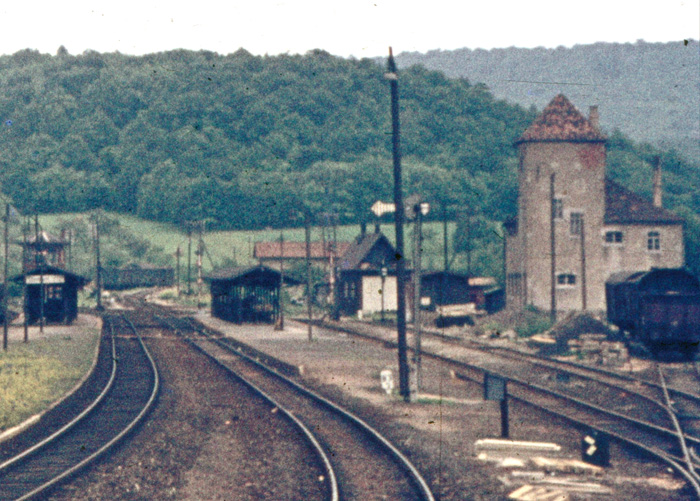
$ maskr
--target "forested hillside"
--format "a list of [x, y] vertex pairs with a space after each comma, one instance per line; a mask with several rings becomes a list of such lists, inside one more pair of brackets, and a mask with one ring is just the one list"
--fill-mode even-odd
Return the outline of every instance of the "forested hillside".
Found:
[[562, 92], [575, 104], [583, 109], [592, 104], [600, 105], [602, 125], [610, 129], [618, 128], [637, 141], [646, 141], [666, 149], [675, 148], [686, 157], [697, 162], [700, 157], [700, 43], [696, 39], [665, 43], [600, 43], [552, 49], [545, 48], [463, 49], [423, 53], [402, 53], [396, 58], [400, 68], [417, 64], [443, 72], [450, 78], [466, 78], [473, 82], [484, 82], [498, 98], [528, 107], [534, 105], [541, 110], [556, 93]]
[[[317, 50], [304, 55], [254, 56], [243, 50], [225, 56], [207, 52], [174, 51], [141, 56], [87, 52], [74, 57], [61, 48], [55, 56], [27, 50], [0, 59], [0, 181], [3, 191], [24, 213], [82, 211], [97, 207], [178, 224], [193, 220], [209, 220], [209, 228], [250, 229], [300, 224], [302, 212], [335, 212], [341, 223], [372, 222], [370, 208], [375, 200], [392, 198], [389, 93], [383, 67], [372, 60], [345, 60]], [[415, 66], [400, 72], [402, 139], [407, 194], [420, 193], [436, 207], [450, 203], [449, 218], [456, 217], [455, 207], [470, 212], [471, 240], [460, 229], [457, 250], [475, 249], [474, 262], [490, 261], [485, 271], [497, 270], [499, 221], [515, 213], [517, 190], [516, 161], [512, 143], [535, 117], [537, 111], [495, 99], [486, 86], [463, 79], [449, 79], [442, 73]], [[689, 217], [690, 248], [697, 256], [700, 228], [696, 215], [700, 206], [700, 173], [678, 155], [663, 153], [668, 205]], [[661, 151], [647, 145], [637, 144], [617, 132], [611, 134], [609, 163], [612, 176], [633, 189], [648, 194], [651, 188], [650, 158]]]

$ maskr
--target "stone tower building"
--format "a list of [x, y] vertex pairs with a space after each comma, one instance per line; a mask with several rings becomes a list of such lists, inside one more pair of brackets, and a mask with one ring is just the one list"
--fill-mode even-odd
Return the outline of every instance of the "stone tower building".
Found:
[[684, 265], [683, 226], [682, 219], [661, 207], [660, 173], [655, 181], [655, 205], [606, 178], [606, 138], [599, 130], [597, 108], [593, 107], [587, 119], [562, 95], [557, 95], [517, 141], [519, 164], [519, 194], [517, 218], [506, 222], [506, 291], [508, 307], [520, 308], [531, 305], [544, 311], [605, 310], [605, 282], [612, 272], [646, 270], [652, 267], [679, 267]]

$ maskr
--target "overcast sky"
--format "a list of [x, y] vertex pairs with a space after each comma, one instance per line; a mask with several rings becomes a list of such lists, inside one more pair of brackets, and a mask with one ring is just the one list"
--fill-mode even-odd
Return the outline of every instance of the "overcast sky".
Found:
[[255, 54], [303, 53], [318, 47], [338, 56], [362, 58], [386, 55], [389, 44], [395, 52], [412, 51], [426, 52], [435, 49], [558, 46], [604, 42], [633, 42], [639, 39], [664, 42], [700, 38], [700, 0], [422, 0], [295, 0], [199, 0], [184, 2], [180, 0], [123, 0], [119, 1], [71, 0], [36, 3], [5, 0], [0, 6], [0, 53], [9, 54], [27, 48], [53, 54], [63, 44], [71, 54], [79, 54], [88, 49], [137, 55], [180, 48], [212, 51], [227, 55], [242, 47]]

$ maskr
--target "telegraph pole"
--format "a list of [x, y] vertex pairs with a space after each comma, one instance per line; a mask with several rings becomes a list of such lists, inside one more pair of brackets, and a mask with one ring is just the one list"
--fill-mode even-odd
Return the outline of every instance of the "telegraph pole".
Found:
[[582, 310], [585, 311], [587, 310], [587, 292], [586, 269], [586, 264], [585, 241], [585, 232], [584, 217], [582, 214], [581, 221], [581, 237], [580, 242], [581, 246], [580, 250], [581, 254], [581, 283], [582, 305]]
[[40, 289], [39, 293], [40, 313], [40, 331], [43, 335], [44, 329], [44, 301], [45, 299], [43, 277], [43, 256], [41, 256], [41, 246], [39, 238], [39, 231], [38, 214], [35, 214], [35, 261], [40, 273]]
[[202, 286], [203, 283], [202, 278], [202, 273], [204, 246], [204, 242], [203, 237], [204, 231], [205, 221], [201, 220], [199, 226], [199, 236], [197, 250], [196, 252], [197, 256], [197, 305], [198, 309], [201, 308], [201, 304]]
[[187, 256], [187, 292], [188, 296], [192, 294], [191, 283], [191, 257], [192, 235], [192, 231], [190, 223], [188, 221], [187, 226], [188, 241]]
[[398, 81], [397, 70], [392, 51], [390, 46], [387, 72], [384, 77], [390, 82], [391, 100], [392, 134], [393, 167], [394, 179], [394, 189], [396, 248], [397, 298], [397, 326], [398, 348], [399, 382], [400, 394], [406, 402], [410, 402], [409, 370], [407, 356], [406, 329], [405, 280], [404, 239], [403, 231], [404, 219], [404, 210], [402, 190], [399, 108]]
[[8, 262], [9, 254], [8, 250], [9, 244], [9, 230], [10, 204], [7, 202], [6, 207], [4, 226], [4, 266], [3, 289], [2, 303], [3, 319], [3, 350], [7, 352], [8, 340], [8, 312], [7, 308], [8, 286]]
[[313, 315], [312, 293], [311, 266], [310, 260], [311, 256], [311, 241], [310, 215], [307, 210], [305, 213], [305, 233], [306, 255], [307, 295], [308, 330], [308, 340], [313, 341], [312, 323]]
[[176, 250], [176, 286], [177, 296], [179, 299], [180, 295], [180, 264], [181, 252], [181, 248], [178, 244], [178, 246]]
[[415, 388], [416, 392], [420, 392], [422, 380], [422, 372], [421, 368], [422, 362], [421, 357], [422, 353], [421, 336], [421, 283], [422, 253], [422, 219], [429, 209], [429, 204], [422, 202], [418, 202], [413, 208], [415, 214], [414, 231], [414, 335], [414, 355], [413, 359], [416, 372], [416, 384]]
[[102, 293], [102, 279], [101, 268], [100, 245], [100, 216], [98, 211], [95, 216], [95, 241], [96, 263], [96, 269], [97, 302], [96, 309], [101, 312], [104, 309], [102, 305], [101, 297]]
[[28, 290], [26, 282], [26, 274], [28, 270], [28, 266], [27, 262], [29, 258], [27, 255], [27, 249], [28, 239], [27, 234], [31, 229], [31, 223], [30, 216], [26, 216], [22, 226], [23, 240], [23, 254], [22, 258], [23, 268], [23, 273], [25, 273], [25, 279], [23, 285], [23, 315], [24, 343], [28, 343], [28, 326], [27, 309], [28, 311], [27, 294]]
[[551, 289], [550, 307], [551, 309], [550, 316], [552, 323], [556, 322], [556, 256], [555, 223], [555, 208], [554, 204], [555, 196], [555, 174], [553, 173], [550, 178], [550, 255], [550, 273]]
[[278, 300], [279, 306], [279, 318], [278, 322], [275, 326], [275, 330], [284, 330], [284, 293], [283, 289], [284, 285], [284, 240], [283, 233], [284, 232], [280, 231], [280, 277], [279, 296]]

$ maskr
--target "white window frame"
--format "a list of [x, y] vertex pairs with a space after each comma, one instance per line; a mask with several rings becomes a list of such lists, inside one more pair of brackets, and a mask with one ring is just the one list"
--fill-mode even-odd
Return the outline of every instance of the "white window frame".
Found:
[[[581, 231], [583, 228], [584, 215], [584, 211], [575, 209], [572, 209], [569, 213], [569, 219], [568, 217], [569, 225], [569, 236], [572, 238], [581, 238]], [[578, 233], [572, 233], [574, 216], [580, 216], [578, 227]]]
[[646, 246], [647, 252], [652, 253], [658, 253], [662, 251], [661, 242], [661, 232], [657, 230], [647, 231]]
[[[560, 272], [556, 274], [556, 288], [568, 289], [572, 289], [577, 287], [578, 283], [578, 277], [575, 273], [569, 272]], [[566, 276], [564, 284], [560, 280]], [[574, 278], [572, 283], [571, 278]]]
[[[605, 230], [603, 237], [603, 244], [606, 246], [615, 246], [619, 247], [625, 245], [625, 232], [620, 230]], [[620, 234], [620, 240], [618, 241], [612, 240], [614, 241], [608, 241], [608, 236], [613, 234]]]

